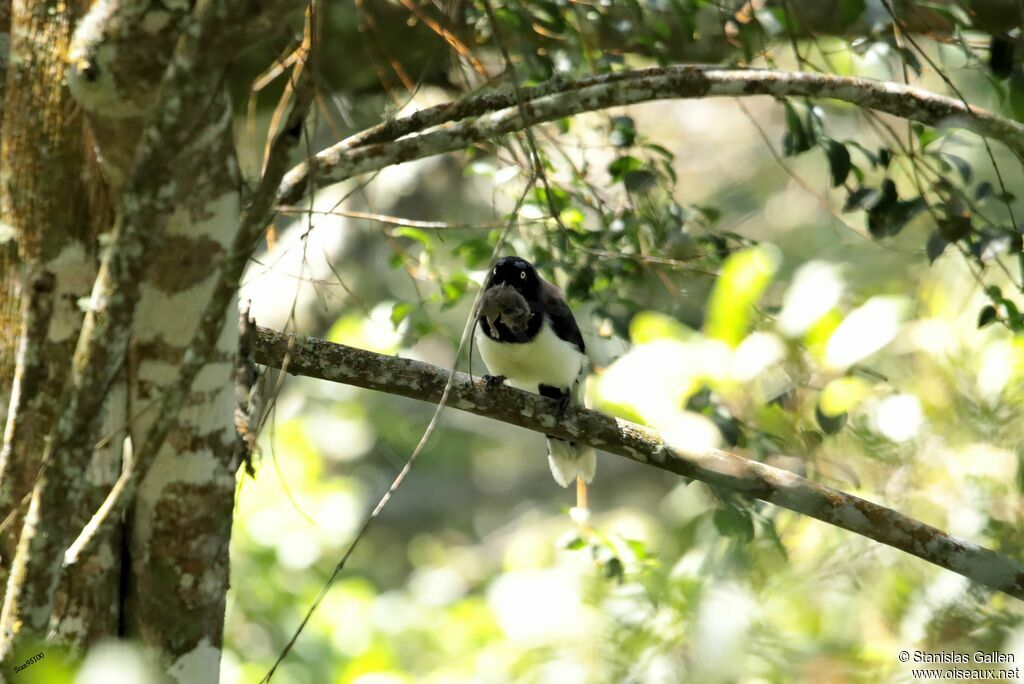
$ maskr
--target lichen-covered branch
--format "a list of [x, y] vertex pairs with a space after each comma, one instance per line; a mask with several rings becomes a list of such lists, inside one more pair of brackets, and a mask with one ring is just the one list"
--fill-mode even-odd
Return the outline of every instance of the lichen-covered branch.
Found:
[[[593, 411], [570, 407], [559, 421], [555, 416], [558, 408], [555, 401], [507, 387], [486, 390], [483, 382], [458, 373], [448, 400], [452, 407], [536, 431], [592, 445], [600, 450], [793, 510], [900, 550], [1024, 601], [1024, 567], [1009, 558], [981, 546], [957, 538], [896, 511], [774, 467], [726, 451], [684, 452], [670, 445], [654, 430]], [[286, 372], [346, 384], [437, 403], [449, 378], [449, 371], [420, 361], [388, 356], [312, 338], [299, 337], [261, 328], [257, 338], [256, 361], [280, 369], [287, 358]]]
[[692, 66], [673, 66], [627, 71], [572, 81], [560, 80], [520, 90], [527, 118], [516, 105], [515, 92], [485, 93], [431, 108], [358, 134], [323, 151], [287, 173], [279, 191], [280, 204], [295, 204], [310, 188], [311, 182], [321, 187], [392, 165], [460, 149], [523, 129], [528, 124], [544, 123], [584, 112], [657, 100], [764, 95], [779, 97], [801, 96], [839, 100], [933, 126], [958, 126], [1002, 142], [1018, 154], [1024, 155], [1024, 124], [919, 88], [875, 80], [819, 73]]
[[314, 95], [312, 80], [307, 75], [300, 80], [290, 112], [271, 146], [265, 171], [251, 202], [244, 212], [229, 252], [221, 265], [195, 334], [184, 354], [174, 382], [164, 389], [156, 414], [161, 418], [150, 424], [130, 467], [118, 480], [100, 508], [65, 554], [65, 565], [75, 566], [83, 552], [89, 549], [101, 527], [116, 519], [132, 499], [140, 481], [151, 467], [167, 436], [177, 426], [177, 417], [187, 400], [194, 381], [213, 353], [224, 328], [229, 307], [234, 302], [239, 280], [255, 246], [272, 218], [276, 188], [286, 170], [290, 151], [296, 147], [301, 138], [303, 122]]

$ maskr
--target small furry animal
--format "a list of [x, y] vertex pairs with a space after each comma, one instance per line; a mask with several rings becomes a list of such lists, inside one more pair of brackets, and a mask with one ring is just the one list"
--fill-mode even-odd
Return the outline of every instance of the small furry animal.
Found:
[[[582, 378], [587, 360], [583, 338], [571, 311], [560, 290], [540, 277], [531, 263], [519, 257], [507, 256], [498, 260], [488, 279], [478, 315], [477, 345], [489, 372], [488, 383], [508, 381], [512, 386], [569, 404], [582, 405]], [[562, 487], [567, 486], [578, 477], [588, 483], [592, 480], [596, 466], [596, 455], [591, 447], [548, 436], [549, 463], [553, 477]]]
[[480, 316], [484, 317], [492, 330], [496, 330], [496, 323], [500, 321], [505, 326], [514, 333], [521, 333], [525, 331], [533, 314], [523, 296], [514, 288], [506, 284], [501, 284], [486, 290], [481, 300], [480, 309]]

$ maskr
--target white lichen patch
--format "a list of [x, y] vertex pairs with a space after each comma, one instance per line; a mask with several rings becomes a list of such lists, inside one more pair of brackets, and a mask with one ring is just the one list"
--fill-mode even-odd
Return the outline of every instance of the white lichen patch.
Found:
[[[160, 340], [167, 344], [185, 349], [190, 342], [207, 302], [212, 285], [212, 276], [207, 278], [190, 288], [173, 293], [168, 293], [150, 283], [143, 283], [140, 302], [136, 314], [135, 323], [136, 337], [141, 342]], [[237, 340], [237, 325], [225, 325], [225, 334], [230, 335], [234, 329], [233, 337]]]
[[67, 82], [72, 95], [86, 111], [101, 113], [104, 117], [123, 118], [142, 116], [145, 112], [145, 106], [127, 97], [119, 88], [111, 65], [120, 57], [117, 48], [108, 44], [99, 44], [104, 26], [108, 20], [113, 3], [103, 0], [97, 2], [76, 29], [69, 51]]
[[209, 202], [203, 208], [203, 220], [192, 221], [184, 211], [178, 211], [169, 220], [165, 229], [167, 236], [202, 237], [214, 240], [226, 248], [230, 245], [238, 226], [241, 210], [239, 194], [233, 189], [225, 192], [216, 199]]
[[195, 648], [181, 656], [168, 668], [167, 672], [174, 681], [180, 684], [217, 684], [219, 677], [220, 650], [213, 646], [208, 639], [204, 637]]
[[847, 504], [835, 509], [833, 516], [834, 520], [848, 529], [859, 530], [869, 529], [871, 526], [868, 520], [861, 511], [851, 504]]
[[202, 595], [206, 601], [213, 601], [222, 595], [226, 589], [225, 582], [226, 573], [222, 567], [215, 566], [209, 568], [200, 578], [199, 588]]
[[[231, 377], [233, 369], [232, 363], [225, 361], [209, 362], [201, 368], [193, 381], [191, 391], [195, 393], [202, 393], [216, 390], [232, 382]], [[138, 370], [138, 377], [141, 381], [161, 386], [165, 386], [175, 381], [179, 373], [179, 366], [162, 360], [151, 359], [140, 362]]]
[[459, 410], [470, 410], [475, 408], [475, 404], [471, 401], [466, 399], [460, 399], [452, 405]]
[[185, 573], [180, 576], [179, 583], [180, 588], [187, 591], [191, 589], [195, 584], [195, 576], [189, 573]]
[[[164, 495], [169, 486], [183, 484], [205, 485], [212, 484], [219, 478], [233, 478], [219, 463], [212, 452], [206, 449], [193, 452], [177, 452], [164, 446], [140, 486], [137, 495], [135, 533], [141, 544], [147, 544], [152, 537], [156, 505]], [[224, 422], [225, 418], [223, 412], [216, 412], [222, 424], [231, 425]]]
[[48, 341], [53, 342], [62, 342], [78, 335], [83, 313], [77, 305], [78, 300], [88, 295], [93, 285], [96, 274], [92, 259], [86, 252], [82, 244], [77, 241], [68, 241], [55, 258], [46, 263], [44, 267], [55, 275], [54, 308], [48, 331]]
[[548, 428], [554, 427], [558, 422], [550, 415], [545, 414], [538, 417], [538, 422], [541, 427]]
[[647, 455], [640, 451], [627, 445], [624, 449], [630, 456], [633, 459], [639, 462], [646, 463], [649, 461]]

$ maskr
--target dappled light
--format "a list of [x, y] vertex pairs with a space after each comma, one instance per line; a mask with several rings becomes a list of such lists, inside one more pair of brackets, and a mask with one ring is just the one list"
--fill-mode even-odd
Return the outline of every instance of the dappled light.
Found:
[[0, 3], [0, 416], [6, 419], [0, 444], [0, 682], [60, 684], [713, 684], [918, 682], [936, 679], [1019, 681], [1024, 663], [1024, 22], [1018, 2], [811, 0], [411, 0], [289, 3], [282, 1]]

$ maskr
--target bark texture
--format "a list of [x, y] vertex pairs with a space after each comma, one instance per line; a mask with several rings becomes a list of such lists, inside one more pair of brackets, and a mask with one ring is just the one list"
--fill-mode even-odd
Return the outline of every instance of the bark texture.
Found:
[[[132, 210], [137, 197], [154, 202], [150, 210], [165, 223], [162, 245], [154, 226], [137, 225], [156, 239], [139, 288], [122, 393], [132, 417], [126, 434], [113, 436], [118, 447], [126, 436], [135, 452], [147, 430], [167, 417], [152, 409], [163, 391], [176, 377], [181, 357], [208, 296], [217, 267], [238, 220], [239, 180], [232, 139], [230, 105], [222, 84], [224, 53], [212, 47], [213, 33], [191, 53], [178, 44], [178, 33], [190, 17], [155, 3], [111, 2], [98, 4], [75, 36], [73, 86], [88, 115], [110, 187], [123, 198], [117, 209], [119, 222], [141, 220]], [[229, 380], [234, 341], [230, 333], [218, 340], [217, 351], [177, 422], [175, 438], [158, 451], [152, 477], [145, 480], [127, 518], [124, 544], [120, 541], [119, 514], [98, 531], [95, 546], [77, 557], [68, 572], [82, 607], [97, 588], [111, 585], [110, 548], [126, 551], [127, 583], [121, 587], [121, 631], [153, 650], [170, 676], [180, 681], [216, 681], [219, 663], [234, 487], [233, 473], [229, 468], [234, 402]], [[163, 167], [164, 193], [154, 186], [139, 188], [132, 161], [139, 146], [148, 114], [188, 106], [202, 112], [202, 117], [181, 116], [176, 124], [173, 153], [151, 161]], [[178, 90], [181, 102], [158, 101], [161, 78], [173, 58], [180, 78], [207, 67], [195, 89]], [[84, 621], [59, 613], [54, 616], [61, 638], [74, 644], [92, 640], [79, 630]], [[103, 502], [114, 482], [87, 495], [79, 531]]]
[[[92, 640], [87, 616], [98, 607], [90, 599], [99, 586], [112, 586], [120, 547], [116, 525], [103, 528], [111, 534], [75, 564], [63, 594], [56, 592], [65, 550], [108, 491], [113, 479], [93, 490], [80, 477], [98, 441], [120, 451], [123, 435], [101, 418], [110, 404], [124, 404], [131, 421], [125, 435], [135, 449], [152, 424], [165, 418], [152, 410], [160, 395], [174, 380], [240, 218], [239, 181], [231, 131], [231, 112], [224, 81], [226, 65], [242, 47], [281, 23], [287, 3], [199, 2], [191, 15], [183, 4], [100, 0], [80, 25], [71, 51], [70, 87], [88, 118], [104, 175], [115, 199], [116, 220], [93, 292], [60, 411], [46, 451], [46, 467], [33, 496], [17, 557], [25, 571], [9, 583], [4, 618], [6, 651], [41, 637], [51, 627], [62, 640], [80, 644]], [[137, 638], [155, 654], [170, 678], [183, 682], [216, 682], [218, 677], [234, 487], [232, 360], [237, 332], [231, 324], [214, 341], [209, 363], [201, 365], [171, 437], [158, 452], [128, 516], [128, 583], [122, 590], [121, 632]]]
[[[6, 114], [0, 133], [0, 209], [8, 226], [15, 232], [22, 272], [23, 316], [18, 329], [22, 337], [0, 459], [0, 510], [5, 515], [20, 504], [33, 487], [41, 465], [47, 435], [58, 410], [58, 401], [66, 380], [68, 364], [83, 317], [77, 301], [88, 293], [95, 271], [88, 216], [88, 190], [83, 174], [85, 152], [80, 114], [64, 82], [65, 58], [77, 16], [77, 3], [16, 1], [12, 6], [10, 60], [6, 75]], [[0, 578], [6, 582], [22, 523], [17, 513], [0, 538], [0, 553], [4, 560]], [[13, 572], [23, 581], [25, 565]]]
[[[18, 345], [19, 317], [20, 308], [18, 287], [17, 268], [18, 263], [17, 244], [10, 229], [0, 229], [0, 417], [6, 417], [10, 391], [14, 376], [15, 360]], [[0, 0], [0, 123], [2, 119], [6, 89], [6, 71], [9, 54], [10, 34], [10, 16], [11, 4], [10, 0]]]
[[[488, 391], [483, 381], [458, 372], [447, 401], [451, 407], [539, 432], [590, 445], [604, 451], [792, 510], [896, 548], [994, 589], [1024, 600], [1024, 566], [987, 548], [957, 538], [896, 511], [740, 455], [716, 449], [687, 453], [669, 444], [654, 430], [590, 410], [570, 406], [558, 420], [559, 402], [505, 386]], [[450, 376], [450, 371], [418, 361], [379, 354], [314, 338], [307, 338], [259, 328], [256, 345], [256, 362], [294, 374], [347, 384], [435, 403], [440, 400]]]

